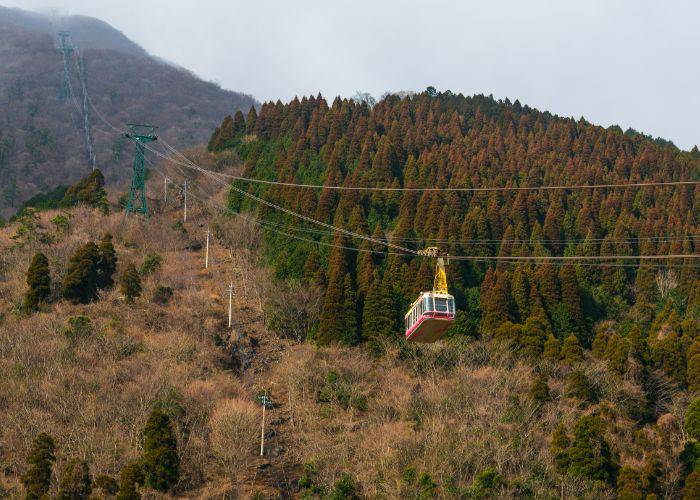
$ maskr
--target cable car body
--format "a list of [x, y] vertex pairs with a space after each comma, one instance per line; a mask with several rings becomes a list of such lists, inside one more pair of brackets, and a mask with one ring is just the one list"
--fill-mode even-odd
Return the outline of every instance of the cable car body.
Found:
[[453, 295], [430, 291], [422, 293], [412, 305], [405, 317], [405, 340], [422, 343], [429, 343], [434, 342], [442, 338], [455, 319], [455, 304]]
[[421, 293], [417, 300], [413, 302], [404, 318], [405, 334], [405, 339], [412, 342], [431, 343], [441, 339], [455, 320], [455, 306], [454, 297], [448, 291], [444, 260], [439, 254], [439, 250], [435, 247], [431, 247], [421, 252], [421, 255], [437, 258], [433, 290]]

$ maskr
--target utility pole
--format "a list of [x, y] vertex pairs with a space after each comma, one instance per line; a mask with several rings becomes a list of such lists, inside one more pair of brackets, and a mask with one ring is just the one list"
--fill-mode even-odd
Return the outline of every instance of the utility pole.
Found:
[[205, 269], [208, 269], [209, 257], [209, 250], [210, 234], [210, 230], [211, 229], [207, 228], [206, 235], [206, 240], [205, 261]]
[[267, 395], [267, 390], [263, 395], [259, 397], [259, 399], [262, 405], [263, 410], [262, 415], [261, 437], [260, 452], [260, 456], [264, 456], [264, 448], [265, 426], [265, 413], [267, 405], [271, 403], [271, 399]]
[[131, 186], [128, 203], [126, 209], [127, 214], [137, 212], [147, 216], [148, 213], [147, 208], [145, 184], [145, 144], [158, 140], [155, 131], [156, 127], [151, 125], [127, 124], [129, 131], [125, 136], [133, 141], [135, 145], [135, 155], [133, 169]]
[[164, 178], [164, 207], [167, 203], [167, 196], [168, 192], [167, 187], [168, 187], [168, 183], [170, 180], [166, 175]]
[[184, 184], [184, 207], [183, 218], [183, 222], [187, 222], [187, 199], [188, 181], [189, 180], [185, 179]]
[[228, 287], [228, 293], [229, 297], [228, 302], [228, 328], [231, 328], [232, 324], [232, 301], [233, 287], [233, 283], [230, 283]]

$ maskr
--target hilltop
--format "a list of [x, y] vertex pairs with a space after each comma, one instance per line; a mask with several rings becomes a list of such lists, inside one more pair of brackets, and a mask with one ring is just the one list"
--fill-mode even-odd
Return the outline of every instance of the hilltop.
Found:
[[[0, 110], [0, 216], [8, 217], [25, 200], [38, 193], [71, 183], [86, 174], [88, 170], [79, 104], [58, 99], [63, 77], [63, 61], [57, 50], [56, 32], [61, 29], [70, 30], [73, 43], [84, 53], [89, 93], [92, 103], [107, 120], [119, 127], [128, 122], [156, 124], [163, 138], [181, 148], [206, 141], [212, 128], [227, 114], [240, 110], [248, 110], [257, 103], [251, 96], [224, 90], [212, 83], [203, 81], [188, 71], [166, 63], [149, 54], [109, 25], [96, 19], [79, 16], [55, 19], [14, 9], [0, 8], [0, 63], [3, 68], [0, 78], [0, 94], [4, 97]], [[97, 165], [104, 173], [108, 184], [122, 185], [129, 179], [133, 150], [127, 140], [110, 128], [91, 109]], [[74, 60], [71, 68], [73, 88], [80, 104], [82, 97]]]

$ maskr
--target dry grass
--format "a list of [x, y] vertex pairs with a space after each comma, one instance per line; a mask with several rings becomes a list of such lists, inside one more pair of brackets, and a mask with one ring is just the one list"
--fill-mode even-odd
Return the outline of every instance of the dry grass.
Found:
[[[515, 497], [527, 490], [537, 497], [601, 497], [611, 493], [594, 489], [589, 482], [561, 476], [554, 470], [548, 448], [552, 433], [561, 420], [571, 427], [580, 415], [598, 410], [609, 421], [609, 439], [624, 464], [642, 465], [651, 447], [662, 451], [663, 477], [670, 496], [676, 493], [679, 474], [677, 455], [682, 442], [683, 395], [668, 388], [663, 424], [638, 427], [628, 416], [643, 393], [633, 377], [621, 381], [609, 374], [604, 364], [588, 359], [579, 366], [599, 390], [600, 403], [580, 406], [563, 396], [567, 368], [541, 367], [548, 372], [553, 401], [537, 407], [529, 395], [535, 367], [484, 341], [467, 341], [414, 348], [387, 344], [386, 355], [376, 359], [362, 349], [319, 348], [276, 337], [263, 329], [265, 294], [275, 293], [266, 270], [255, 267], [256, 233], [232, 219], [216, 218], [212, 224], [219, 243], [212, 246], [212, 267], [204, 272], [201, 252], [187, 250], [194, 240], [201, 240], [208, 220], [193, 207], [186, 234], [173, 228], [177, 213], [142, 221], [80, 208], [71, 210], [71, 230], [64, 236], [56, 235], [49, 221], [55, 213], [41, 214], [43, 230], [56, 238], [50, 245], [34, 241], [16, 249], [12, 226], [0, 231], [0, 417], [0, 488], [17, 495], [29, 444], [38, 431], [47, 431], [58, 441], [59, 466], [71, 456], [89, 460], [93, 474], [117, 474], [122, 466], [140, 453], [142, 425], [155, 403], [164, 406], [174, 417], [182, 466], [180, 494], [186, 497], [238, 498], [260, 492], [270, 497], [278, 490], [292, 495], [304, 461], [316, 463], [319, 483], [331, 486], [343, 472], [351, 472], [364, 496], [396, 498], [415, 496], [415, 487], [404, 481], [406, 470], [429, 473], [440, 497], [460, 497], [480, 471], [493, 466], [509, 483], [493, 495]], [[144, 279], [144, 294], [132, 307], [125, 304], [115, 289], [102, 295], [100, 301], [80, 307], [62, 301], [30, 317], [19, 312], [27, 266], [33, 253], [40, 250], [48, 255], [54, 278], [59, 280], [70, 253], [89, 239], [98, 240], [106, 230], [113, 234], [121, 265], [131, 261], [140, 264], [147, 253], [156, 252], [165, 257], [161, 269]], [[267, 456], [262, 463], [257, 457], [260, 408], [253, 399], [262, 390], [270, 391], [275, 406], [269, 413]], [[72, 342], [63, 333], [69, 316], [90, 316], [94, 333]], [[226, 324], [225, 285], [234, 281], [234, 329], [244, 338], [236, 352]], [[173, 287], [175, 296], [167, 306], [151, 303], [151, 295], [158, 284]], [[242, 351], [246, 362], [234, 366], [231, 360]]]

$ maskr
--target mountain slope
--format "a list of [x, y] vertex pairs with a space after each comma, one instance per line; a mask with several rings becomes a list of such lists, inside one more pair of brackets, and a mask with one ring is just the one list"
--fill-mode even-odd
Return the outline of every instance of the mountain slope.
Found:
[[[63, 79], [63, 62], [52, 33], [54, 26], [44, 17], [8, 9], [0, 9], [0, 94], [4, 96], [0, 109], [0, 214], [7, 216], [24, 200], [37, 193], [62, 184], [68, 184], [85, 174], [88, 168], [80, 110], [82, 100], [76, 62], [71, 63], [72, 86], [79, 102], [63, 101], [58, 98]], [[189, 72], [161, 62], [147, 54], [117, 31], [97, 19], [71, 17], [61, 24], [75, 33], [74, 40], [85, 56], [88, 88], [93, 104], [107, 120], [119, 127], [128, 122], [153, 124], [159, 127], [158, 134], [166, 140], [182, 147], [206, 141], [211, 129], [228, 113], [248, 109], [257, 103], [251, 96], [223, 90], [214, 84], [202, 81]], [[122, 137], [111, 129], [91, 110], [94, 140], [98, 166], [104, 173], [108, 184], [124, 183], [129, 177], [134, 148]]]

